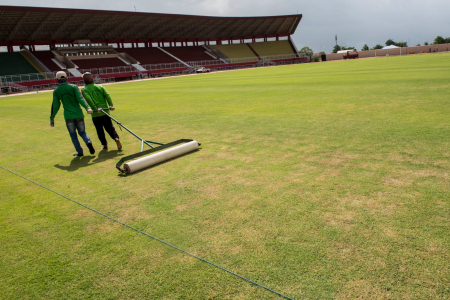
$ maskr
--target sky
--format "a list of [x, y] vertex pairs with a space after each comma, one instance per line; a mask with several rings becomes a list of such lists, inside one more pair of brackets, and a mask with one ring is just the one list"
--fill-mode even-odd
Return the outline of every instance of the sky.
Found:
[[354, 46], [359, 50], [366, 43], [370, 48], [377, 44], [384, 45], [389, 38], [395, 41], [406, 41], [411, 46], [425, 42], [432, 43], [437, 35], [446, 37], [450, 36], [450, 22], [448, 16], [450, 9], [450, 0], [376, 0], [372, 1], [342, 0], [318, 0], [314, 1], [294, 0], [133, 0], [125, 1], [121, 0], [97, 1], [88, 0], [66, 1], [32, 0], [20, 0], [10, 1], [0, 0], [0, 5], [30, 6], [131, 11], [148, 12], [216, 16], [261, 16], [284, 15], [300, 13], [303, 17], [295, 33], [292, 37], [299, 51], [304, 45], [312, 48], [314, 52], [331, 52], [335, 44], [335, 35], [337, 35], [339, 46]]

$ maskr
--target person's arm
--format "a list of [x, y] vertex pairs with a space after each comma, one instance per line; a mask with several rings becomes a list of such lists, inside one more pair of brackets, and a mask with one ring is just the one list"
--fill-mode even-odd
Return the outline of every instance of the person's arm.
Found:
[[106, 100], [109, 107], [113, 107], [113, 103], [110, 95], [107, 91], [103, 86], [101, 86], [105, 100]]
[[89, 94], [85, 89], [84, 87], [82, 90], [82, 92], [83, 96], [90, 108], [95, 111], [97, 110], [97, 108]]
[[80, 105], [86, 109], [86, 111], [89, 107], [85, 100], [82, 97], [78, 88], [79, 87], [74, 86], [75, 91], [74, 91], [76, 99]]
[[[54, 123], [54, 119], [60, 108], [61, 104], [60, 100], [57, 94], [56, 95], [56, 91], [54, 91], [53, 94], [53, 99], [51, 109], [50, 124], [55, 124]], [[52, 125], [50, 126], [54, 127]]]

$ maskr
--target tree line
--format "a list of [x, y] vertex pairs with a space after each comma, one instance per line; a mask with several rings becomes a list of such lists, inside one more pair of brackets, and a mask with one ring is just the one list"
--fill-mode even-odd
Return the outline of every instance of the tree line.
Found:
[[[408, 47], [408, 46], [407, 42], [396, 42], [392, 39], [388, 39], [385, 43], [386, 46], [390, 46], [393, 45], [399, 47]], [[434, 45], [441, 44], [446, 44], [450, 43], [450, 37], [443, 38], [442, 36], [437, 36], [434, 41], [433, 43]], [[348, 50], [357, 49], [354, 47], [350, 47], [335, 45], [333, 49], [332, 53], [336, 53], [339, 51], [344, 50]], [[366, 44], [362, 47], [361, 51], [374, 50], [382, 49], [385, 46], [378, 44], [371, 48]], [[313, 52], [312, 48], [307, 47], [303, 47], [299, 52], [299, 53], [303, 53], [308, 56], [312, 56]], [[429, 45], [427, 41], [422, 45]], [[417, 44], [416, 46], [421, 46], [421, 44]]]

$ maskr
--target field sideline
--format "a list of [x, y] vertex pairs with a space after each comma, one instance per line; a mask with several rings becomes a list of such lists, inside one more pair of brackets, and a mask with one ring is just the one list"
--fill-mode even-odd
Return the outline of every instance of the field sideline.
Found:
[[[49, 127], [51, 92], [0, 98], [0, 142], [0, 165], [23, 175], [63, 194], [157, 237], [295, 299], [448, 299], [450, 295], [450, 141], [450, 53], [284, 66], [135, 82], [107, 86], [117, 109], [112, 115], [137, 133], [151, 140], [167, 142], [190, 137], [202, 143], [202, 150], [127, 177], [118, 176], [115, 165], [121, 157], [140, 151], [140, 142], [125, 131], [118, 131], [125, 151], [118, 152], [112, 142], [109, 150], [73, 159], [74, 150], [60, 110], [53, 128]], [[275, 295], [122, 226], [18, 177], [0, 168], [0, 299], [279, 299]], [[92, 121], [86, 116], [87, 131], [98, 151], [100, 146]]]

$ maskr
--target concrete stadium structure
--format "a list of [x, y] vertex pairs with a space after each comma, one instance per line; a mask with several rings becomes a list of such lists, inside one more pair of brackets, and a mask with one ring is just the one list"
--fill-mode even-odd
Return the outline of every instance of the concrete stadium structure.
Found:
[[[16, 86], [41, 88], [55, 83], [54, 74], [60, 70], [66, 70], [72, 82], [81, 81], [81, 72], [90, 71], [102, 80], [171, 75], [183, 73], [193, 73], [199, 67], [205, 67], [213, 71], [237, 68], [304, 62], [309, 58], [300, 56], [291, 38], [302, 18], [302, 14], [260, 17], [216, 17], [147, 13], [91, 10], [4, 6], [0, 6], [0, 46], [6, 47], [7, 53], [0, 53], [0, 63], [6, 67], [0, 72], [1, 86]], [[36, 70], [25, 73], [19, 73], [15, 70]]]

